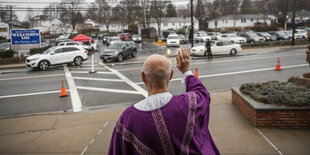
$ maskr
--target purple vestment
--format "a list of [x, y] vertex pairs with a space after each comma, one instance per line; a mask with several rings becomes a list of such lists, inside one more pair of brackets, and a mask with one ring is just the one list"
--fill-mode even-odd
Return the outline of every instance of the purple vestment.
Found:
[[128, 107], [122, 114], [116, 124], [111, 140], [108, 155], [133, 154], [156, 154], [160, 155], [167, 154], [165, 155], [188, 154], [200, 154], [207, 155], [220, 154], [212, 138], [208, 128], [210, 108], [210, 95], [199, 79], [192, 75], [188, 75], [185, 80], [186, 84], [186, 92], [185, 94], [173, 96], [171, 100], [163, 107], [150, 111], [142, 111], [138, 110], [133, 106]]

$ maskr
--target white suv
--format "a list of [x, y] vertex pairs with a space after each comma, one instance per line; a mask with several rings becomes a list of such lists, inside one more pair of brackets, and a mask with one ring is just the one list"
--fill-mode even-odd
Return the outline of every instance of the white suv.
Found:
[[57, 45], [60, 46], [80, 46], [89, 51], [91, 48], [92, 47], [88, 45], [84, 45], [78, 42], [61, 42]]
[[82, 64], [83, 62], [84, 61], [88, 59], [87, 55], [88, 51], [79, 46], [54, 46], [42, 52], [41, 54], [37, 54], [27, 57], [26, 62], [27, 67], [33, 68], [37, 68], [41, 70], [46, 70], [52, 65], [65, 64], [69, 63], [73, 63], [78, 66]]

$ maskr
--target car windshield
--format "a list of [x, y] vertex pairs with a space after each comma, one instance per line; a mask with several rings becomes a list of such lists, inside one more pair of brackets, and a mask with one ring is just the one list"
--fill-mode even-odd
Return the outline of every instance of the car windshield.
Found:
[[263, 33], [259, 33], [263, 36], [272, 36], [270, 34], [262, 32]]
[[115, 43], [111, 45], [107, 48], [110, 49], [121, 49], [123, 45], [123, 43]]
[[259, 36], [255, 33], [249, 33], [247, 34], [251, 37], [257, 37]]
[[114, 38], [109, 39], [112, 41], [118, 40], [122, 40], [120, 38], [116, 37]]
[[215, 33], [207, 33], [207, 35], [213, 35]]
[[183, 35], [177, 35], [181, 38], [185, 38], [185, 36]]
[[54, 50], [54, 49], [58, 47], [56, 46], [49, 48], [41, 53], [42, 54], [47, 54]]
[[280, 35], [284, 35], [286, 34], [280, 31], [276, 32]]
[[178, 36], [168, 36], [168, 39], [179, 39]]
[[0, 44], [0, 47], [9, 47], [11, 45], [8, 43], [4, 43], [6, 44]]
[[136, 38], [140, 37], [140, 35], [133, 35], [134, 38]]
[[230, 37], [234, 37], [232, 38], [239, 37], [236, 35], [230, 35]]

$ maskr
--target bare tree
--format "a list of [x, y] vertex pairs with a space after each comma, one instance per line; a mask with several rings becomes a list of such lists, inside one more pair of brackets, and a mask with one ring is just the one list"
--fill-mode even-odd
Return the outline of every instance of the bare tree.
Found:
[[69, 13], [70, 13], [70, 17], [71, 23], [73, 30], [75, 30], [75, 26], [77, 22], [75, 17], [77, 13], [78, 13], [82, 3], [84, 3], [84, 0], [62, 0], [63, 3], [66, 4], [66, 7]]
[[[11, 12], [9, 7], [2, 6], [0, 3], [0, 20], [4, 22], [10, 22], [11, 20]], [[16, 16], [14, 9], [12, 12], [12, 17], [13, 21], [18, 20], [17, 14]]]
[[150, 7], [151, 11], [150, 9], [151, 13], [151, 17], [155, 18], [156, 21], [158, 26], [158, 35], [160, 35], [161, 29], [162, 18], [164, 15], [165, 1], [159, 1], [155, 0], [151, 2], [151, 9]]
[[109, 28], [111, 20], [112, 14], [111, 15], [112, 10], [110, 9], [112, 9], [108, 4], [106, 1], [107, 0], [96, 0], [97, 5], [98, 3], [99, 9], [99, 20], [97, 20], [101, 23], [105, 23], [105, 25], [107, 29], [108, 33], [109, 32]]
[[170, 2], [167, 6], [167, 7], [166, 15], [164, 16], [169, 17], [176, 17], [177, 15], [175, 6]]
[[34, 22], [35, 22], [33, 18], [34, 18], [35, 14], [34, 16], [34, 10], [32, 8], [29, 7], [27, 8], [26, 21], [30, 22], [29, 23], [31, 28], [32, 27], [34, 26]]
[[44, 8], [43, 12], [44, 16], [45, 14], [49, 20], [53, 20], [59, 18], [59, 13], [60, 13], [58, 9], [57, 10], [58, 3], [56, 2], [52, 2], [54, 3], [50, 3], [47, 7]]
[[292, 5], [293, 1], [291, 0], [275, 0], [267, 2], [269, 3], [268, 6], [274, 9], [269, 9], [273, 11], [271, 13], [278, 17], [278, 21], [280, 22], [282, 26], [284, 26], [287, 20], [287, 18], [289, 13], [292, 9]]

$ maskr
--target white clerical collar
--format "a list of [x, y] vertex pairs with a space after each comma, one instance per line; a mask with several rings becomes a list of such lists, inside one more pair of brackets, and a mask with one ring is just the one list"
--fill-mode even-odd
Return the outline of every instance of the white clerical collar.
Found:
[[168, 92], [165, 92], [161, 93], [157, 93], [150, 96], [139, 102], [135, 104], [134, 103], [134, 108], [135, 108], [142, 111], [149, 111], [163, 107], [165, 105], [171, 100], [172, 96], [173, 95]]

